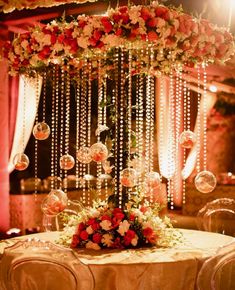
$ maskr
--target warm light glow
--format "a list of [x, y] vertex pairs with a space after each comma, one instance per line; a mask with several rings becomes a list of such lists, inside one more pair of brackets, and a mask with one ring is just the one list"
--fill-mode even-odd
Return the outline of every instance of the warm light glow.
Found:
[[213, 85], [210, 85], [209, 88], [210, 91], [214, 93], [216, 93], [218, 91], [217, 86]]
[[10, 229], [5, 233], [8, 235], [14, 234], [18, 234], [22, 231], [20, 229], [16, 228], [12, 228]]

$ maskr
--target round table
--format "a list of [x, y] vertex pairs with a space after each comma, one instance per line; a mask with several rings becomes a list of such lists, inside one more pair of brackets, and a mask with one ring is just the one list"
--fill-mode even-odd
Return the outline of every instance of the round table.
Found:
[[[235, 238], [219, 234], [199, 231], [178, 229], [182, 234], [182, 243], [172, 248], [155, 248], [133, 249], [119, 251], [117, 250], [102, 250], [98, 251], [83, 249], [78, 249], [74, 250], [77, 258], [85, 265], [87, 265], [92, 274], [94, 280], [95, 290], [124, 290], [122, 289], [134, 290], [194, 290], [196, 281], [197, 275], [205, 259], [215, 254], [218, 249], [232, 242]], [[37, 238], [55, 243], [59, 236], [59, 232], [46, 232], [7, 240], [0, 242], [0, 252], [2, 255], [4, 247], [9, 246], [18, 240], [29, 238]]]

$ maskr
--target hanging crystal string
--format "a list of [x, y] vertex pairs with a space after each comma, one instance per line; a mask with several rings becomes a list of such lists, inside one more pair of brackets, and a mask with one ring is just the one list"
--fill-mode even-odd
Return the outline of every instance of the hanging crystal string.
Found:
[[[34, 142], [34, 198], [36, 202], [38, 190], [38, 141], [35, 137]], [[39, 100], [40, 99], [39, 92], [39, 77], [40, 76], [36, 75], [36, 111], [35, 124], [39, 123], [38, 122], [38, 118]], [[43, 87], [43, 95], [44, 93], [44, 85]], [[44, 77], [43, 80], [44, 82]]]
[[[176, 157], [179, 156], [180, 152], [179, 141], [181, 125], [181, 120], [182, 114], [181, 116], [182, 96], [182, 69], [179, 65], [176, 71], [176, 91], [175, 93], [176, 97], [175, 114], [176, 112], [175, 119], [175, 126], [176, 152], [176, 156], [175, 160], [176, 164], [176, 172], [174, 182], [175, 180], [175, 190], [176, 200], [180, 199], [179, 198], [179, 194], [181, 190], [181, 185], [180, 187], [181, 179], [181, 169], [180, 158]], [[184, 201], [184, 196], [183, 199]]]
[[[119, 100], [120, 100], [119, 105], [119, 114], [120, 112], [119, 118], [120, 122], [119, 137], [119, 149], [118, 153], [119, 157], [119, 164], [118, 164], [120, 172], [123, 170], [124, 162], [124, 129], [125, 123], [124, 125], [125, 120], [124, 111], [125, 104], [124, 101], [125, 95], [124, 89], [125, 83], [124, 64], [124, 48], [120, 48], [120, 52], [119, 50], [120, 56], [119, 60], [120, 62], [120, 84], [119, 93], [120, 91]], [[119, 207], [122, 207], [122, 201], [123, 195], [122, 197], [122, 192], [123, 188], [120, 184], [119, 191]]]
[[[98, 130], [97, 135], [97, 141], [98, 143], [101, 141], [100, 138], [100, 128], [102, 128], [103, 116], [103, 82], [102, 78], [101, 65], [102, 60], [100, 58], [98, 61], [98, 115], [97, 126]], [[98, 195], [101, 195], [101, 188], [102, 182], [100, 176], [101, 178], [102, 170], [102, 164], [103, 163], [99, 162], [97, 164], [97, 189]]]
[[60, 188], [60, 182], [58, 178], [58, 156], [57, 152], [58, 146], [58, 126], [59, 100], [59, 68], [60, 67], [56, 66], [55, 71], [55, 122], [54, 147], [54, 160], [55, 160], [54, 164], [55, 182], [56, 189]]
[[174, 85], [173, 68], [171, 68], [170, 75], [170, 81], [169, 102], [169, 119], [168, 136], [169, 140], [168, 153], [168, 157], [169, 159], [168, 164], [169, 178], [168, 176], [169, 184], [170, 205], [170, 209], [174, 209], [174, 198], [175, 186], [174, 182], [175, 164], [174, 165], [175, 159], [176, 144], [175, 139], [175, 106], [174, 89]]
[[[155, 125], [155, 77], [151, 75], [150, 84], [150, 100], [151, 98], [150, 105], [150, 112], [151, 110], [150, 119], [150, 172], [154, 170], [154, 147]], [[150, 60], [151, 66], [149, 67], [152, 67], [154, 59], [154, 51], [152, 47], [151, 46], [150, 53]]]
[[[141, 166], [144, 162], [144, 173], [145, 171], [145, 161], [143, 153], [144, 153], [144, 96], [144, 78], [143, 74], [139, 74], [137, 77], [137, 85], [138, 89], [137, 96], [137, 100], [138, 104], [137, 109], [138, 120], [137, 129], [137, 136], [138, 144], [137, 151]], [[142, 173], [139, 178], [139, 185], [142, 185], [143, 181], [143, 178]], [[140, 52], [140, 59], [143, 59], [144, 53], [143, 49]], [[140, 70], [142, 70], [143, 63], [141, 60], [140, 66]]]
[[[64, 68], [61, 68], [61, 81], [60, 98], [60, 156], [63, 156], [64, 152], [64, 108], [65, 90], [65, 73]], [[60, 177], [63, 181], [64, 179], [64, 172], [62, 168], [60, 166]]]
[[43, 122], [47, 121], [46, 120], [46, 92], [47, 78], [47, 74], [45, 71], [43, 74], [43, 89], [42, 87], [43, 93], [43, 103], [42, 118]]
[[[87, 147], [89, 147], [90, 149], [91, 143], [91, 113], [92, 115], [91, 108], [92, 89], [92, 66], [91, 61], [88, 60], [87, 66], [88, 68], [88, 74], [87, 81], [88, 79], [87, 92], [88, 90], [87, 95], [88, 98], [87, 103], [87, 140]], [[90, 163], [88, 163], [87, 166], [87, 172], [89, 176], [91, 174], [90, 169]], [[88, 204], [91, 204], [90, 194], [88, 193], [87, 197], [88, 201]], [[90, 186], [90, 182], [88, 179], [88, 187]]]
[[[145, 115], [146, 113], [145, 132], [145, 174], [146, 174], [150, 172], [150, 134], [151, 126], [150, 128], [151, 118], [151, 85], [151, 77], [149, 73], [146, 78], [146, 110]], [[148, 58], [147, 64], [148, 63], [149, 65], [149, 50], [147, 47], [146, 52], [146, 58]]]
[[[76, 84], [76, 151], [77, 153], [80, 146], [80, 108], [80, 91], [81, 87], [80, 82], [81, 82], [80, 75], [80, 70], [77, 74], [76, 79], [77, 79]], [[76, 159], [75, 171], [76, 181], [76, 188], [77, 190], [79, 186], [80, 170], [81, 163]]]
[[[87, 68], [83, 67], [81, 73], [81, 99], [80, 103], [81, 121], [81, 147], [86, 147], [86, 121], [87, 123], [86, 116], [86, 97], [87, 93], [86, 80], [86, 69]], [[83, 204], [87, 204], [86, 184], [85, 176], [86, 174], [86, 165], [87, 164], [83, 163], [81, 165], [81, 174], [83, 182], [82, 183], [82, 196]]]
[[206, 171], [207, 167], [207, 76], [206, 67], [206, 63], [203, 63], [202, 67], [203, 69], [203, 170]]
[[200, 158], [201, 146], [201, 96], [200, 92], [201, 74], [201, 68], [199, 64], [197, 67], [197, 81], [198, 79], [197, 88], [198, 88], [197, 93], [197, 130], [197, 143], [196, 148], [197, 152], [196, 163], [196, 170], [198, 174], [200, 172], [201, 164]]
[[[185, 132], [187, 130], [188, 124], [188, 118], [187, 114], [188, 104], [188, 96], [187, 83], [186, 79], [184, 79], [183, 84], [183, 131]], [[183, 203], [185, 201], [186, 191], [186, 181], [183, 175], [182, 186]], [[186, 158], [186, 149], [187, 148], [183, 147], [183, 168], [185, 168]]]
[[52, 99], [51, 109], [52, 107], [51, 116], [51, 155], [51, 189], [55, 189], [55, 184], [54, 180], [55, 174], [55, 143], [54, 145], [55, 139], [55, 89], [56, 91], [55, 84], [56, 84], [55, 79], [55, 68], [53, 65], [52, 74], [52, 96], [51, 101]]

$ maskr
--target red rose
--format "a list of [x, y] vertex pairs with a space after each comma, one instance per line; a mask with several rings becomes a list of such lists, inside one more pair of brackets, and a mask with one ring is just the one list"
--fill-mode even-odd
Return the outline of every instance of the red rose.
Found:
[[127, 12], [128, 11], [128, 7], [126, 6], [121, 6], [119, 9], [120, 13], [122, 13], [122, 14]]
[[92, 241], [95, 243], [99, 244], [101, 242], [102, 236], [101, 234], [97, 233], [95, 233], [92, 238]]
[[51, 35], [51, 44], [55, 44], [57, 39], [57, 37], [55, 33], [54, 33], [52, 34]]
[[111, 217], [107, 215], [103, 215], [101, 218], [102, 221], [105, 220], [111, 221]]
[[130, 221], [134, 221], [135, 217], [135, 215], [134, 214], [130, 214], [129, 219]]
[[147, 7], [142, 7], [141, 12], [141, 17], [146, 21], [152, 17], [151, 13]]
[[125, 237], [126, 236], [127, 236], [131, 238], [131, 239], [135, 238], [136, 233], [135, 232], [135, 231], [129, 229], [126, 233]]
[[121, 28], [118, 28], [115, 33], [116, 36], [118, 36], [122, 35], [123, 31]]
[[51, 51], [50, 47], [48, 46], [44, 46], [42, 51], [41, 52], [40, 51], [38, 55], [40, 59], [44, 59], [48, 57]]
[[81, 239], [83, 240], [87, 240], [88, 238], [88, 234], [86, 230], [82, 230], [84, 231], [81, 231], [80, 236]]
[[121, 19], [121, 15], [118, 13], [114, 13], [112, 16], [115, 23], [119, 23], [119, 22]]
[[71, 245], [70, 244], [71, 248], [76, 248], [79, 243], [79, 239], [78, 235], [74, 234], [72, 238]]
[[158, 19], [156, 18], [152, 18], [147, 21], [147, 26], [152, 28], [157, 27], [158, 21]]
[[113, 26], [109, 19], [107, 18], [109, 17], [103, 17], [102, 16], [101, 21], [104, 27], [104, 31], [107, 33], [110, 33], [112, 30]]
[[169, 13], [168, 8], [164, 7], [157, 7], [155, 11], [156, 16], [159, 17], [160, 17], [167, 21], [168, 19], [169, 21], [170, 17]]
[[128, 23], [130, 19], [128, 14], [126, 13], [127, 14], [122, 14], [121, 17], [123, 25], [124, 24], [128, 24]]
[[149, 227], [148, 227], [143, 230], [143, 234], [146, 238], [150, 237], [153, 233], [153, 229]]
[[148, 32], [148, 40], [151, 41], [155, 41], [159, 38], [156, 32], [152, 31]]
[[140, 210], [143, 214], [144, 213], [147, 211], [147, 207], [143, 206], [141, 206]]
[[129, 236], [125, 235], [124, 238], [124, 244], [125, 246], [129, 246], [131, 244], [131, 240], [132, 240]]
[[79, 222], [78, 229], [80, 231], [81, 231], [85, 229], [85, 225], [82, 221], [80, 224]]

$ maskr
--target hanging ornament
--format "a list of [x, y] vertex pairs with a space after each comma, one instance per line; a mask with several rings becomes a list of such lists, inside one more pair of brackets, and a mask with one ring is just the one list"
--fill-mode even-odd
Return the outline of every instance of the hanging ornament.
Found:
[[40, 140], [44, 140], [48, 138], [50, 134], [50, 127], [44, 122], [39, 122], [36, 124], [35, 125], [33, 129], [33, 134], [35, 138], [35, 139]]
[[15, 155], [13, 159], [14, 168], [17, 170], [22, 171], [26, 169], [29, 165], [29, 159], [27, 155], [23, 153], [19, 153]]
[[92, 161], [91, 152], [90, 148], [86, 147], [80, 147], [78, 151], [77, 152], [76, 156], [78, 161], [80, 161], [82, 163], [90, 163]]
[[98, 163], [99, 162], [101, 162], [107, 159], [108, 155], [108, 150], [107, 148], [103, 143], [99, 142], [94, 144], [93, 144], [90, 149], [91, 151], [91, 156], [92, 160]]
[[194, 182], [197, 189], [199, 191], [203, 193], [208, 193], [213, 191], [216, 186], [217, 181], [216, 180], [216, 176], [215, 178], [214, 174], [209, 171], [208, 171], [205, 170], [200, 172], [196, 175], [195, 180]]
[[120, 181], [123, 186], [128, 187], [134, 187], [137, 183], [137, 179], [138, 175], [136, 171], [134, 169], [130, 168], [125, 168], [127, 169], [122, 170], [120, 174]]
[[159, 188], [161, 183], [161, 179], [159, 173], [157, 172], [150, 172], [146, 174], [144, 182], [145, 188], [151, 189], [158, 188]]
[[75, 160], [74, 160], [73, 156], [69, 155], [70, 154], [66, 154], [62, 156], [61, 155], [60, 162], [60, 168], [65, 170], [69, 170], [73, 168], [75, 164]]
[[66, 194], [61, 190], [51, 190], [51, 191], [48, 195], [43, 201], [41, 207], [42, 210], [44, 214], [52, 216], [54, 216], [58, 214], [63, 211], [66, 207], [68, 203], [68, 199]]
[[184, 148], [191, 148], [195, 145], [196, 141], [196, 137], [195, 133], [189, 130], [185, 130], [187, 131], [183, 131], [180, 135], [179, 140], [180, 145]]

